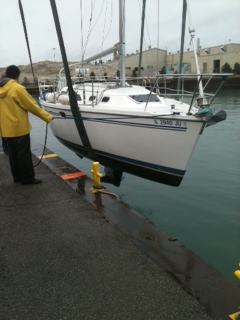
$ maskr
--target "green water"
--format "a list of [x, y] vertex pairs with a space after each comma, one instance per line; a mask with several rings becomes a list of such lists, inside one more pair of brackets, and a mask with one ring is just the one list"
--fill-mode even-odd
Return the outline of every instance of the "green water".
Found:
[[[228, 115], [227, 120], [213, 126], [206, 128], [191, 158], [186, 174], [180, 187], [176, 188], [159, 184], [126, 174], [120, 189], [106, 184], [108, 189], [114, 192], [124, 201], [149, 220], [194, 252], [208, 263], [212, 265], [227, 277], [239, 284], [239, 281], [235, 280], [233, 273], [238, 267], [240, 260], [240, 138], [240, 89], [229, 90], [224, 89], [214, 101], [215, 110], [224, 109]], [[49, 131], [47, 143], [47, 147], [72, 164], [90, 176], [91, 162], [85, 159], [81, 160], [74, 154], [59, 143]], [[44, 144], [45, 124], [33, 116], [32, 121], [33, 127], [32, 138]]]

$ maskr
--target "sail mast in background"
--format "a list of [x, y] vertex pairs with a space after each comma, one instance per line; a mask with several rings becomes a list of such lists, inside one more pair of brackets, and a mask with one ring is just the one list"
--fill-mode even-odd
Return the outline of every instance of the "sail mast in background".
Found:
[[119, 52], [120, 58], [120, 85], [121, 87], [125, 87], [125, 0], [119, 0], [119, 32], [120, 48]]

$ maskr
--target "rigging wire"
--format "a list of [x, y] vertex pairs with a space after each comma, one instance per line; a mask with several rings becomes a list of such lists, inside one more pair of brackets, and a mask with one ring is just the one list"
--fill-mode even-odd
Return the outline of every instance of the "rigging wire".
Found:
[[[98, 53], [101, 49], [102, 52], [103, 45], [108, 36], [111, 29], [113, 16], [113, 0], [111, 2], [111, 10], [110, 14], [111, 18], [107, 33], [106, 34], [105, 38], [104, 35], [104, 31], [103, 33], [103, 37], [102, 42], [98, 50], [97, 51]], [[108, 1], [107, 1], [105, 13], [104, 28], [105, 31], [106, 19], [107, 21], [106, 17], [108, 10]]]
[[82, 55], [84, 59], [86, 49], [90, 34], [92, 20], [93, 10], [95, 3], [94, 4], [92, 0], [91, 3], [91, 12], [89, 21], [90, 21], [87, 35], [86, 39], [85, 48], [84, 47], [83, 51]]
[[88, 32], [85, 45], [83, 52], [83, 58], [85, 55], [87, 47], [90, 37], [90, 36], [98, 21], [99, 20], [103, 9], [104, 1], [103, 2], [103, 3], [100, 10], [99, 14], [93, 26], [91, 27], [93, 19], [93, 15], [94, 9], [96, 2], [96, 0], [94, 1], [92, 1], [91, 8], [90, 20], [88, 21], [90, 21], [89, 25]]
[[[148, 25], [146, 14], [145, 15], [144, 21], [145, 20], [144, 24], [145, 24], [148, 36], [148, 38], [150, 46], [151, 46], [151, 42], [149, 30]], [[146, 51], [147, 46], [146, 41], [145, 32], [143, 34], [143, 40], [145, 48]], [[139, 2], [139, 0], [138, 1], [139, 9], [140, 19], [142, 16], [142, 10], [141, 6]], [[149, 58], [149, 56], [147, 52], [145, 53], [146, 55], [147, 64], [151, 64], [149, 62], [151, 58]], [[145, 27], [144, 26], [144, 31], [145, 31]]]
[[196, 67], [196, 71], [199, 76], [198, 75], [199, 85], [199, 96], [204, 97], [203, 87], [202, 80], [200, 76], [200, 69], [197, 54], [197, 52], [194, 39], [195, 35], [195, 30], [193, 26], [192, 25], [192, 21], [190, 11], [191, 11], [190, 8], [189, 2], [188, 0], [184, 0], [186, 1], [187, 11], [188, 11], [189, 25], [189, 32], [191, 39], [190, 43], [192, 43], [193, 47], [194, 54]]
[[104, 39], [105, 30], [106, 26], [106, 18], [108, 6], [108, 0], [106, 3], [104, 18], [103, 30], [102, 35], [102, 42], [98, 50], [97, 51], [97, 52], [101, 50], [102, 51]]
[[187, 10], [189, 22], [189, 27], [192, 27], [193, 26], [192, 23], [191, 13], [190, 4], [188, 0], [186, 0], [188, 10], [187, 8]]
[[160, 24], [159, 17], [159, 0], [158, 1], [157, 16], [157, 70], [159, 73], [159, 49], [158, 51], [159, 47], [159, 22]]
[[82, 56], [80, 61], [81, 61], [82, 66], [83, 66], [83, 62], [84, 58], [83, 53], [83, 20], [82, 11], [83, 13], [82, 4], [82, 0], [80, 0], [80, 18], [81, 32], [80, 31], [81, 37], [81, 48]]
[[26, 41], [28, 52], [29, 57], [32, 71], [33, 79], [34, 83], [36, 82], [35, 77], [33, 65], [32, 60], [30, 48], [28, 37], [28, 35], [26, 25], [24, 14], [24, 13], [22, 5], [21, 0], [18, 0], [19, 8], [22, 20], [23, 27]]
[[[30, 48], [27, 31], [25, 20], [24, 13], [22, 5], [21, 0], [19, 0], [18, 3], [19, 3], [19, 7], [22, 20], [23, 26], [24, 31], [27, 45], [30, 62], [32, 71], [33, 79], [34, 83], [36, 82], [35, 79], [34, 70], [32, 61]], [[34, 167], [38, 166], [41, 162], [43, 158], [44, 153], [46, 148], [47, 135], [48, 129], [48, 124], [47, 122], [46, 127], [45, 139], [43, 151], [40, 159], [36, 165], [34, 165]]]
[[151, 45], [151, 39], [149, 29], [147, 18], [145, 15], [145, 20], [148, 37], [150, 47]]
[[[148, 37], [149, 43], [151, 46], [151, 41], [150, 34], [148, 26], [147, 18], [145, 14], [145, 23]], [[140, 19], [142, 16], [142, 8], [139, 2], [139, 0], [138, 0], [139, 10]], [[146, 42], [146, 38], [144, 34], [144, 38], [145, 50], [147, 47]]]

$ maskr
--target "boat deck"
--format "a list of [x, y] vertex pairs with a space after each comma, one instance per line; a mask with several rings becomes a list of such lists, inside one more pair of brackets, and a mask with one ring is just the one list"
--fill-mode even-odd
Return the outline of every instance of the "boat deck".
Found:
[[[0, 266], [1, 300], [1, 319], [9, 320], [84, 319], [134, 320], [149, 319], [194, 319], [209, 320], [214, 318], [225, 319], [227, 315], [236, 312], [239, 304], [239, 287], [226, 279], [211, 267], [207, 265], [176, 241], [170, 241], [169, 237], [146, 221], [130, 208], [119, 201], [114, 196], [104, 195], [96, 198], [89, 190], [92, 181], [82, 173], [82, 177], [63, 181], [63, 176], [77, 171], [60, 158], [51, 157], [51, 151], [47, 150], [49, 157], [36, 167], [36, 177], [43, 179], [42, 185], [22, 185], [12, 181], [7, 157], [3, 153], [0, 146], [0, 203], [1, 213], [0, 236], [1, 258]], [[35, 155], [41, 155], [42, 147], [34, 142], [32, 150]], [[38, 160], [34, 156], [34, 164]]]

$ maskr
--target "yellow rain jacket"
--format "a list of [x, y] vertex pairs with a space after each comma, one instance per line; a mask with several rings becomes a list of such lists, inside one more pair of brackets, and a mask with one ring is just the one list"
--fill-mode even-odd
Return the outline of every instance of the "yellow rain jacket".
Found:
[[35, 100], [27, 93], [26, 89], [22, 86], [15, 80], [6, 78], [0, 80], [0, 130], [2, 133], [2, 137], [6, 138], [22, 136], [28, 134], [32, 128], [28, 116], [28, 111], [48, 123], [54, 118], [51, 115], [39, 107]]

